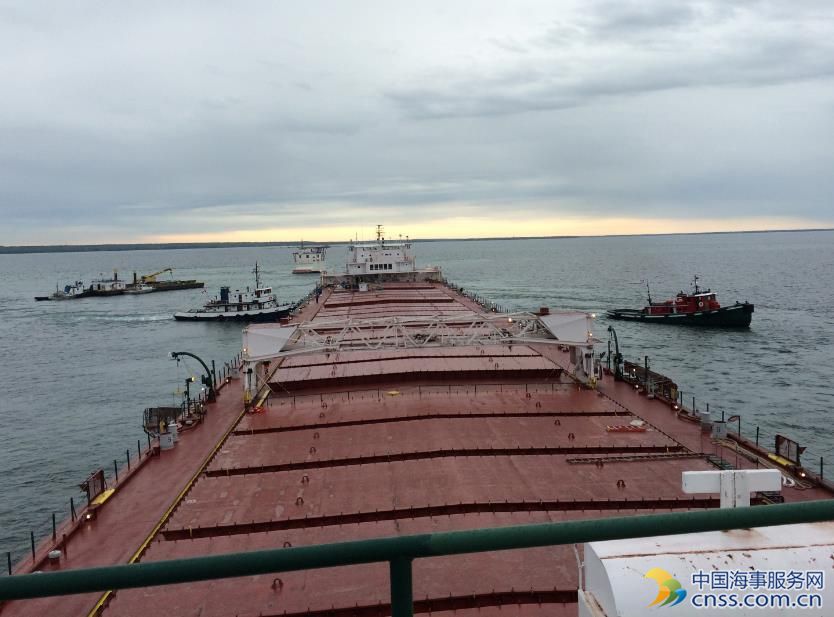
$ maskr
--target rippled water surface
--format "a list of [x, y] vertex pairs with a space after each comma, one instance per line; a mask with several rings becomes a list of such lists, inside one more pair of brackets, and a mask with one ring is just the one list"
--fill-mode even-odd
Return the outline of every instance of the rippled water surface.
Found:
[[[673, 378], [690, 398], [742, 417], [742, 431], [753, 436], [758, 425], [763, 441], [780, 431], [808, 446], [804, 461], [834, 460], [832, 361], [834, 357], [834, 232], [788, 233], [416, 243], [418, 263], [441, 265], [448, 279], [511, 309], [526, 310], [540, 307], [584, 309], [599, 314], [596, 335], [607, 340], [605, 308], [643, 306], [645, 291], [640, 279], [649, 279], [655, 300], [687, 288], [694, 272], [727, 303], [746, 299], [756, 304], [751, 329], [728, 331], [614, 322], [625, 358], [637, 360], [648, 354], [652, 368]], [[94, 468], [112, 469], [114, 459], [124, 462], [126, 448], [135, 453], [137, 439], [144, 439], [140, 418], [144, 407], [177, 402], [186, 376], [200, 373], [196, 361], [178, 364], [166, 358], [170, 351], [189, 351], [220, 365], [240, 351], [240, 325], [174, 322], [171, 313], [203, 304], [207, 294], [196, 290], [60, 302], [33, 302], [34, 295], [46, 295], [58, 284], [117, 271], [123, 276], [174, 267], [177, 278], [204, 280], [213, 296], [221, 284], [247, 285], [255, 259], [282, 300], [296, 300], [313, 287], [315, 277], [291, 275], [291, 247], [0, 255], [0, 344], [3, 360], [0, 399], [0, 550], [20, 555], [27, 547], [30, 528], [39, 536], [50, 528], [52, 511], [67, 517], [70, 496], [80, 497], [77, 486]], [[344, 261], [344, 246], [333, 246], [327, 258], [332, 266]]]

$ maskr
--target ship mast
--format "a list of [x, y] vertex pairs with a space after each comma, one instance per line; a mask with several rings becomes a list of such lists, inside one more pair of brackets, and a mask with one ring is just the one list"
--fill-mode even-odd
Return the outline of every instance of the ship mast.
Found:
[[253, 271], [255, 275], [255, 288], [256, 290], [260, 288], [259, 270], [258, 263], [256, 260], [255, 267]]
[[700, 291], [699, 287], [697, 283], [699, 277], [696, 273], [694, 276], [694, 283], [693, 281], [694, 289], [694, 294], [696, 294], [697, 295]]
[[377, 242], [381, 244], [384, 243], [383, 232], [384, 234], [383, 225], [377, 225], [376, 235], [377, 237]]

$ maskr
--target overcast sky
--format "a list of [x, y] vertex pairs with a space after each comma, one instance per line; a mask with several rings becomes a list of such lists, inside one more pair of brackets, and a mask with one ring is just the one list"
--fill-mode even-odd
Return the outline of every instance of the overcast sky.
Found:
[[346, 239], [356, 234], [369, 238], [374, 224], [414, 237], [597, 234], [834, 226], [834, 4], [830, 0], [791, 2], [555, 1], [381, 2], [49, 2], [0, 0], [0, 244], [100, 243], [136, 241]]

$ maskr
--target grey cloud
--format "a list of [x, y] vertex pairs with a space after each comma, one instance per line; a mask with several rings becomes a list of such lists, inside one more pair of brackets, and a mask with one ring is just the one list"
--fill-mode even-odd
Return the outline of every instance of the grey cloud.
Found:
[[450, 3], [402, 4], [364, 0], [360, 14], [340, 2], [329, 6], [326, 19], [305, 5], [252, 4], [246, 12], [196, 2], [143, 4], [141, 11], [116, 4], [99, 7], [94, 16], [59, 4], [47, 10], [33, 3], [0, 10], [0, 218], [0, 243], [60, 241], [64, 229], [107, 236], [355, 224], [359, 220], [426, 221], [460, 212], [483, 217], [559, 215], [662, 217], [792, 215], [831, 220], [833, 154], [827, 137], [833, 134], [834, 11], [825, 3], [577, 3], [575, 7], [532, 0], [521, 9], [484, 1], [478, 14]]
[[504, 51], [519, 54], [525, 54], [529, 52], [529, 50], [527, 46], [510, 37], [503, 36], [501, 37], [492, 37], [489, 39], [492, 44]]
[[617, 1], [608, 1], [589, 4], [595, 8], [581, 24], [587, 28], [593, 30], [598, 37], [625, 36], [638, 36], [649, 32], [653, 33], [657, 30], [684, 27], [691, 25], [702, 16], [696, 5], [679, 2]]
[[[598, 4], [575, 25], [559, 23], [544, 36], [534, 38], [542, 51], [537, 59], [509, 65], [486, 75], [447, 74], [444, 84], [428, 83], [387, 91], [388, 98], [411, 118], [421, 119], [503, 115], [562, 109], [593, 103], [597, 98], [675, 89], [743, 85], [754, 87], [834, 76], [834, 31], [826, 26], [834, 26], [832, 14], [821, 19], [814, 10], [805, 16], [799, 11], [788, 20], [785, 16], [765, 14], [753, 20], [748, 12], [730, 12], [705, 4], [694, 5], [661, 3], [610, 3]], [[642, 42], [633, 42], [632, 37], [641, 36], [652, 33], [652, 53], [648, 56]], [[710, 29], [717, 24], [721, 27], [717, 34]], [[687, 30], [682, 38], [677, 29]]]

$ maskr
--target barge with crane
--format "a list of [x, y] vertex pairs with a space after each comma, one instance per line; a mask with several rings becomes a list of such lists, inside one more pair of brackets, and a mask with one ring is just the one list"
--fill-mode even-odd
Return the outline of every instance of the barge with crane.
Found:
[[[832, 499], [834, 485], [800, 461], [801, 446], [781, 434], [771, 449], [733, 432], [724, 419], [683, 403], [676, 383], [646, 368], [624, 363], [618, 340], [613, 351], [601, 356], [594, 317], [582, 311], [533, 310], [508, 313], [492, 310], [443, 280], [440, 269], [418, 269], [413, 259], [388, 245], [381, 234], [374, 246], [355, 247], [343, 273], [323, 274], [324, 290], [281, 323], [248, 325], [243, 331], [241, 355], [221, 378], [207, 374], [217, 400], [205, 402], [206, 413], [169, 448], [154, 443], [102, 502], [84, 509], [16, 567], [16, 572], [53, 572], [114, 564], [156, 564], [178, 584], [105, 591], [7, 602], [0, 615], [111, 616], [166, 615], [332, 617], [383, 617], [387, 615], [608, 617], [650, 614], [659, 585], [673, 596], [679, 614], [692, 614], [693, 606], [680, 604], [693, 589], [689, 574], [729, 567], [745, 572], [804, 567], [810, 573], [834, 571], [824, 553], [834, 547], [834, 531], [828, 523], [709, 532], [641, 541], [595, 542], [544, 547], [530, 540], [528, 525], [590, 522], [601, 529], [609, 517], [656, 521], [678, 527], [675, 517], [751, 504], [754, 512], [770, 512], [779, 503]], [[199, 582], [194, 572], [208, 572], [198, 556], [216, 556], [243, 563], [245, 551], [254, 561], [284, 550], [298, 565], [305, 548], [322, 556], [313, 570], [276, 572], [252, 567], [241, 577]], [[470, 540], [487, 529], [522, 535], [476, 552]], [[418, 548], [385, 566], [388, 553], [373, 546], [400, 546], [398, 540]]]
[[[145, 285], [150, 287], [155, 291], [169, 291], [191, 289], [204, 288], [205, 283], [194, 279], [178, 280], [173, 278], [173, 268], [168, 267], [159, 271], [149, 274], [137, 277], [137, 273], [133, 272], [133, 286]], [[160, 278], [161, 274], [170, 273], [170, 278]]]
[[[173, 279], [173, 269], [169, 267], [156, 272], [141, 276], [133, 272], [132, 283], [119, 278], [117, 270], [112, 277], [100, 277], [87, 286], [80, 280], [68, 285], [61, 289], [56, 286], [56, 292], [47, 296], [36, 296], [35, 301], [52, 301], [78, 299], [93, 297], [106, 297], [125, 294], [132, 295], [156, 292], [203, 288], [205, 283], [196, 279], [180, 280]], [[164, 273], [170, 273], [172, 278], [158, 278]]]

